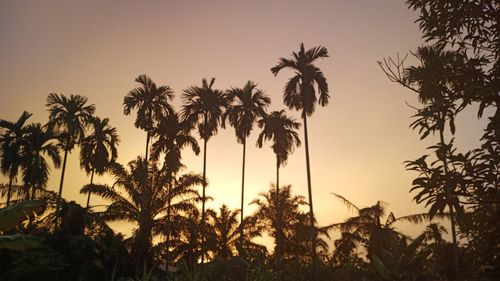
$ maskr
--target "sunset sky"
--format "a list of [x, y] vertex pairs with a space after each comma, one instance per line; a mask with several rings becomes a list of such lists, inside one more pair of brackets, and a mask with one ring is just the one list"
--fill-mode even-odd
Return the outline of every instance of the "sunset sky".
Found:
[[[319, 224], [324, 225], [341, 221], [349, 216], [345, 206], [329, 193], [340, 193], [362, 208], [381, 200], [398, 216], [424, 211], [423, 207], [415, 204], [409, 191], [415, 174], [405, 171], [403, 161], [414, 159], [426, 153], [425, 148], [436, 140], [431, 138], [423, 142], [408, 128], [413, 111], [405, 102], [418, 106], [414, 94], [388, 81], [376, 61], [399, 53], [404, 54], [423, 44], [416, 20], [417, 14], [408, 10], [403, 0], [257, 1], [33, 1], [1, 0], [0, 5], [0, 119], [16, 120], [25, 109], [35, 115], [30, 120], [45, 123], [48, 117], [45, 101], [49, 92], [85, 95], [97, 107], [96, 115], [110, 118], [111, 125], [117, 127], [121, 139], [118, 162], [125, 164], [144, 152], [146, 134], [133, 126], [135, 115], [123, 116], [123, 97], [136, 86], [133, 79], [144, 72], [160, 85], [168, 85], [175, 90], [175, 107], [180, 109], [182, 89], [199, 84], [204, 77], [216, 77], [215, 87], [221, 89], [244, 85], [248, 79], [254, 81], [272, 98], [271, 111], [284, 108], [282, 100], [283, 87], [292, 73], [284, 70], [275, 78], [270, 71], [280, 57], [288, 57], [303, 42], [306, 48], [321, 45], [328, 49], [330, 57], [317, 63], [327, 77], [332, 99], [327, 107], [318, 107], [313, 117], [308, 120], [314, 204]], [[240, 208], [242, 146], [236, 142], [233, 128], [221, 131], [208, 142], [207, 174], [209, 182], [207, 194], [216, 198], [207, 205], [215, 209], [225, 203], [233, 208]], [[275, 157], [268, 144], [260, 150], [254, 145], [259, 131], [256, 125], [247, 146], [246, 204], [255, 198], [259, 192], [267, 191], [275, 178]], [[305, 153], [303, 145], [289, 158], [288, 165], [281, 170], [281, 184], [291, 184], [294, 194], [307, 195]], [[459, 115], [456, 143], [461, 150], [476, 147], [484, 126], [470, 110]], [[78, 191], [90, 179], [79, 167], [77, 149], [69, 157], [63, 197], [84, 204], [85, 196]], [[186, 150], [183, 155], [187, 171], [202, 172], [202, 158]], [[52, 170], [48, 189], [57, 190], [61, 170]], [[98, 177], [96, 182], [112, 182], [108, 177]], [[402, 229], [412, 234], [414, 227], [402, 225]], [[301, 117], [297, 111], [287, 111], [296, 118]], [[254, 209], [251, 205], [244, 212], [249, 215]]]

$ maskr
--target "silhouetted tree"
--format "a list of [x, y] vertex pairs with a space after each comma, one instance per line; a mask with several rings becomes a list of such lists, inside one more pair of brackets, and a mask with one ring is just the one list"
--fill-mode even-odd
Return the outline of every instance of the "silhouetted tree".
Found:
[[2, 129], [0, 137], [0, 156], [1, 160], [0, 165], [1, 172], [9, 177], [6, 206], [9, 207], [12, 188], [12, 184], [18, 173], [22, 158], [22, 147], [26, 131], [25, 122], [33, 115], [25, 111], [24, 111], [16, 122], [13, 122], [5, 120], [0, 120], [0, 129]]
[[[407, 168], [419, 172], [419, 177], [414, 181], [412, 190], [420, 191], [414, 198], [417, 203], [424, 202], [430, 206], [429, 213], [432, 216], [438, 212], [442, 214], [447, 206], [450, 211], [452, 239], [455, 246], [454, 257], [456, 275], [458, 276], [459, 266], [457, 235], [456, 226], [458, 216], [463, 214], [463, 208], [458, 198], [463, 195], [468, 185], [463, 176], [463, 170], [456, 169], [453, 160], [457, 151], [453, 146], [453, 139], [445, 141], [446, 126], [448, 123], [450, 134], [455, 135], [455, 117], [472, 101], [472, 97], [477, 88], [481, 88], [486, 84], [480, 68], [480, 62], [476, 60], [468, 60], [465, 55], [458, 51], [444, 50], [442, 46], [432, 46], [420, 47], [414, 55], [420, 61], [420, 65], [402, 69], [396, 62], [391, 65], [386, 63], [381, 65], [391, 81], [397, 82], [417, 93], [419, 102], [424, 106], [414, 115], [415, 121], [410, 126], [421, 134], [421, 140], [434, 133], [439, 133], [439, 143], [428, 148], [434, 150], [437, 161], [427, 164], [426, 155], [414, 161], [407, 161]], [[469, 79], [470, 83], [463, 83]], [[395, 71], [390, 66], [395, 67]]]
[[49, 115], [49, 121], [48, 125], [52, 132], [58, 136], [62, 147], [64, 150], [64, 155], [60, 182], [58, 195], [59, 197], [56, 207], [56, 213], [59, 211], [62, 194], [65, 171], [68, 153], [73, 149], [76, 144], [83, 139], [85, 132], [85, 128], [95, 110], [95, 106], [92, 104], [87, 106], [87, 98], [79, 95], [70, 95], [69, 98], [64, 95], [59, 95], [52, 92], [47, 98], [46, 106], [48, 107]]
[[[156, 160], [160, 157], [160, 153], [164, 153], [164, 161], [162, 171], [167, 176], [168, 186], [167, 219], [167, 223], [165, 227], [167, 239], [166, 248], [168, 253], [170, 246], [171, 216], [171, 203], [172, 197], [171, 190], [175, 180], [175, 176], [184, 165], [181, 163], [181, 152], [184, 147], [189, 146], [197, 156], [199, 154], [200, 150], [198, 143], [194, 137], [190, 135], [191, 126], [185, 122], [181, 122], [177, 114], [173, 113], [159, 120], [157, 127], [154, 128], [153, 135], [158, 138], [152, 147], [152, 159]], [[167, 252], [167, 263], [169, 259]]]
[[26, 129], [26, 134], [23, 143], [22, 168], [23, 172], [23, 180], [24, 184], [27, 188], [27, 198], [29, 188], [31, 188], [31, 199], [35, 199], [36, 191], [45, 187], [49, 178], [50, 168], [46, 157], [50, 158], [55, 168], [59, 168], [61, 164], [60, 149], [57, 142], [57, 139], [47, 127], [48, 126], [43, 126], [39, 123], [32, 123]]
[[295, 147], [300, 146], [301, 142], [296, 131], [300, 127], [300, 123], [286, 116], [285, 111], [281, 110], [282, 111], [272, 111], [269, 115], [265, 115], [258, 121], [258, 125], [262, 130], [257, 139], [257, 146], [261, 148], [264, 141], [273, 141], [272, 147], [276, 157], [276, 206], [277, 210], [275, 227], [277, 228], [276, 245], [277, 243], [276, 252], [278, 263], [281, 258], [281, 216], [280, 214], [281, 210], [280, 201], [279, 170], [280, 166], [285, 165], [289, 155], [294, 151]]
[[214, 257], [219, 257], [223, 259], [228, 259], [236, 255], [238, 247], [243, 247], [246, 249], [254, 249], [262, 246], [252, 242], [252, 238], [260, 236], [262, 229], [255, 225], [256, 221], [256, 217], [247, 217], [245, 223], [249, 223], [250, 227], [243, 238], [243, 243], [240, 242], [239, 232], [240, 226], [239, 228], [240, 223], [238, 220], [239, 210], [230, 210], [226, 205], [222, 205], [217, 213], [213, 211], [207, 213], [210, 221], [212, 231], [209, 235], [209, 239], [208, 240], [214, 255]]
[[[372, 206], [364, 208], [360, 208], [344, 197], [333, 192], [332, 194], [343, 202], [349, 210], [355, 210], [356, 216], [351, 217], [341, 223], [335, 223], [324, 228], [330, 230], [340, 230], [341, 236], [334, 244], [339, 246], [334, 250], [333, 255], [334, 259], [342, 260], [342, 255], [353, 255], [357, 246], [362, 246], [366, 248], [368, 259], [372, 253], [379, 253], [381, 249], [387, 246], [386, 237], [393, 236], [403, 238], [407, 236], [397, 231], [393, 225], [397, 222], [408, 222], [418, 224], [431, 220], [433, 218], [427, 213], [413, 214], [400, 217], [397, 217], [391, 212], [385, 217], [386, 212], [380, 201]], [[446, 213], [438, 217], [447, 217]], [[381, 221], [386, 217], [384, 222]]]
[[[304, 196], [296, 196], [291, 193], [291, 186], [287, 185], [277, 190], [273, 185], [267, 193], [259, 193], [259, 197], [250, 202], [256, 205], [257, 209], [253, 215], [256, 217], [256, 224], [277, 241], [278, 236], [282, 236], [281, 243], [282, 266], [283, 274], [279, 277], [285, 280], [310, 280], [309, 276], [304, 279], [302, 277], [290, 275], [297, 270], [293, 267], [300, 267], [305, 268], [305, 265], [311, 262], [310, 255], [305, 254], [311, 248], [309, 214], [301, 210], [307, 206]], [[322, 252], [326, 254], [328, 247], [327, 243], [322, 239], [318, 239], [318, 245]], [[322, 235], [328, 237], [327, 232], [320, 229], [315, 230]], [[278, 245], [275, 245], [274, 256], [278, 255]], [[275, 227], [279, 224], [279, 228]]]
[[[195, 267], [202, 255], [202, 242], [203, 244], [201, 229], [202, 220], [200, 211], [194, 206], [194, 207], [184, 211], [173, 215], [172, 220], [174, 222], [172, 225], [172, 231], [174, 239], [171, 241], [174, 248], [172, 254], [176, 260], [185, 263], [191, 268]], [[210, 228], [210, 225], [205, 226]]]
[[179, 243], [179, 238], [180, 234], [179, 229], [179, 223], [176, 219], [184, 213], [196, 209], [196, 203], [199, 202], [199, 193], [193, 188], [198, 185], [201, 185], [203, 180], [201, 175], [192, 173], [189, 173], [181, 175], [176, 174], [172, 175], [165, 174], [168, 188], [167, 201], [167, 213], [154, 227], [156, 233], [161, 233], [166, 239], [162, 240], [159, 244], [155, 246], [157, 252], [161, 254], [160, 258], [169, 264], [175, 261], [179, 254], [175, 249]]
[[[487, 234], [498, 232], [498, 203], [500, 199], [498, 190], [499, 182], [500, 148], [498, 141], [500, 134], [500, 111], [498, 107], [500, 100], [500, 59], [500, 39], [498, 9], [498, 4], [494, 1], [442, 0], [408, 0], [408, 6], [419, 13], [417, 21], [427, 43], [432, 44], [432, 48], [448, 55], [450, 63], [441, 68], [433, 67], [434, 75], [428, 75], [424, 78], [430, 86], [439, 79], [441, 88], [434, 87], [436, 95], [442, 94], [444, 89], [448, 94], [455, 94], [460, 108], [476, 102], [479, 106], [478, 117], [481, 118], [485, 109], [489, 107], [495, 111], [489, 119], [480, 148], [465, 153], [450, 154], [455, 151], [451, 141], [444, 146], [440, 145], [441, 153], [448, 152], [446, 161], [450, 166], [447, 173], [448, 185], [453, 186], [460, 182], [459, 197], [453, 204], [460, 205], [457, 201], [462, 201], [469, 209], [467, 213], [460, 215], [452, 225], [456, 223], [460, 226], [460, 232], [466, 234], [468, 242], [467, 250], [474, 256], [473, 261], [476, 280], [482, 278], [498, 279], [500, 272], [498, 255], [494, 254], [499, 251], [499, 247], [481, 246], [485, 245], [499, 245], [498, 235]], [[405, 79], [403, 61], [385, 60], [380, 63], [390, 80], [397, 82], [421, 95], [419, 87], [412, 87]], [[454, 252], [455, 270], [457, 276], [459, 269], [456, 246]], [[413, 168], [424, 167], [425, 158], [418, 163], [414, 163]], [[422, 185], [426, 179], [420, 179], [417, 184]], [[437, 167], [433, 166], [435, 174], [439, 176]], [[443, 197], [441, 199], [438, 205], [443, 206]]]
[[[248, 81], [243, 88], [231, 88], [228, 92], [229, 99], [233, 102], [227, 112], [227, 116], [230, 124], [235, 130], [237, 141], [243, 145], [242, 176], [241, 206], [240, 217], [240, 222], [244, 223], [244, 193], [245, 171], [245, 163], [246, 141], [247, 137], [249, 137], [256, 119], [265, 115], [265, 111], [271, 100], [263, 91], [257, 88], [257, 84], [251, 81]], [[240, 227], [240, 244], [243, 245], [244, 230], [245, 226], [242, 224]]]
[[124, 97], [123, 105], [124, 107], [124, 114], [129, 115], [133, 109], [137, 109], [137, 113], [135, 123], [135, 127], [143, 130], [147, 132], [146, 142], [145, 161], [148, 162], [149, 144], [153, 128], [157, 122], [168, 115], [173, 113], [173, 109], [169, 102], [173, 99], [173, 90], [168, 86], [157, 86], [146, 74], [140, 74], [134, 81], [142, 85], [141, 86], [133, 89]]
[[[109, 125], [109, 118], [100, 119], [99, 117], [93, 117], [90, 119], [91, 133], [82, 140], [80, 154], [80, 165], [87, 173], [91, 175], [90, 182], [91, 186], [93, 183], [94, 173], [101, 175], [115, 162], [118, 156], [117, 146], [119, 143], [119, 137], [116, 128]], [[89, 208], [90, 198], [90, 192], [87, 198], [86, 208]]]
[[[207, 183], [206, 174], [206, 163], [207, 143], [211, 136], [216, 134], [219, 126], [222, 122], [222, 117], [229, 104], [229, 100], [227, 96], [223, 91], [212, 88], [216, 78], [211, 78], [210, 82], [205, 78], [203, 78], [201, 86], [192, 86], [184, 90], [182, 97], [184, 103], [182, 107], [181, 116], [182, 120], [197, 126], [199, 135], [204, 140], [203, 153], [203, 180], [204, 178], [202, 196], [202, 223], [205, 222], [205, 191]], [[205, 223], [201, 224], [202, 241], [204, 238], [204, 233]], [[204, 260], [204, 246], [202, 242], [202, 263]]]
[[[293, 59], [280, 58], [280, 62], [275, 67], [271, 68], [271, 72], [276, 75], [283, 69], [290, 68], [296, 74], [288, 81], [284, 89], [284, 103], [288, 108], [302, 111], [302, 116], [304, 124], [304, 134], [306, 157], [306, 162], [310, 215], [310, 222], [314, 223], [314, 218], [310, 167], [307, 124], [307, 117], [314, 113], [317, 101], [320, 106], [326, 106], [329, 101], [328, 84], [323, 72], [313, 63], [318, 59], [328, 57], [328, 52], [326, 48], [321, 46], [312, 48], [306, 51], [302, 42], [298, 53], [292, 52]], [[312, 232], [312, 245], [311, 254], [313, 258], [313, 270], [315, 275], [316, 246], [315, 244], [316, 234]], [[314, 225], [312, 225], [310, 230], [314, 230]], [[317, 277], [313, 276], [314, 280]]]
[[110, 205], [103, 211], [94, 213], [101, 219], [109, 222], [118, 221], [126, 221], [134, 223], [138, 225], [133, 234], [134, 239], [133, 254], [138, 264], [141, 265], [149, 259], [151, 254], [153, 235], [162, 234], [155, 229], [155, 225], [159, 224], [163, 218], [161, 215], [165, 214], [167, 197], [164, 187], [166, 186], [166, 179], [159, 171], [155, 163], [149, 163], [139, 157], [135, 160], [128, 163], [128, 170], [118, 164], [115, 165], [109, 170], [116, 180], [112, 187], [104, 185], [88, 185], [82, 188], [80, 192], [84, 194], [89, 192], [111, 201]]

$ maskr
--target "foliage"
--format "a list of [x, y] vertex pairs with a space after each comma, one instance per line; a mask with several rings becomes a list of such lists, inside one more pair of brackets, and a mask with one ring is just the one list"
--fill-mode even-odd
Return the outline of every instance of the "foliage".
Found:
[[42, 213], [44, 209], [44, 202], [39, 200], [31, 200], [29, 201], [24, 201], [11, 206], [0, 209], [0, 235], [0, 249], [8, 249], [20, 251], [25, 251], [25, 250], [38, 247], [41, 243], [41, 239], [30, 235], [14, 234], [6, 235], [9, 231], [17, 227], [22, 222], [28, 218], [29, 219]]
[[[472, 268], [476, 279], [483, 278], [497, 279], [499, 275], [498, 258], [498, 236], [488, 231], [498, 229], [497, 217], [499, 200], [499, 163], [500, 111], [498, 107], [500, 100], [500, 67], [499, 58], [500, 36], [498, 30], [498, 4], [494, 1], [408, 0], [407, 3], [410, 8], [419, 12], [418, 22], [424, 38], [429, 46], [420, 47], [415, 54], [421, 65], [405, 68], [402, 60], [383, 59], [380, 65], [391, 81], [396, 82], [417, 93], [423, 108], [417, 110], [412, 128], [418, 129], [422, 139], [435, 132], [439, 132], [439, 143], [429, 148], [434, 151], [435, 159], [428, 162], [427, 154], [416, 160], [407, 162], [407, 167], [419, 173], [419, 177], [413, 181], [413, 190], [418, 190], [415, 200], [430, 206], [429, 212], [430, 216], [444, 211], [447, 205], [451, 211], [452, 237], [456, 246], [458, 242], [456, 232], [469, 241], [460, 259], [465, 259], [469, 254], [474, 257], [471, 267], [459, 268], [459, 249], [453, 248], [454, 263], [455, 270], [451, 278], [456, 278], [459, 273]], [[482, 119], [485, 109], [489, 107], [494, 110], [493, 116], [488, 118], [481, 146], [470, 151], [459, 153], [453, 145], [453, 139], [447, 142], [444, 138], [445, 126], [447, 122], [452, 135], [456, 131], [454, 120], [463, 109], [474, 104], [478, 105], [478, 117]], [[492, 247], [481, 247], [481, 245], [497, 245]]]
[[173, 109], [169, 102], [173, 99], [173, 90], [168, 86], [162, 86], [164, 85], [157, 86], [155, 82], [153, 82], [151, 78], [144, 74], [140, 74], [135, 80], [135, 82], [139, 83], [140, 87], [135, 88], [126, 95], [123, 102], [125, 115], [129, 115], [133, 109], [137, 109], [137, 112], [135, 122], [135, 127], [142, 129], [149, 133], [152, 129], [155, 123], [156, 122], [173, 112]]
[[[43, 126], [39, 123], [29, 124], [26, 129], [27, 131], [23, 146], [22, 164], [23, 176], [23, 180], [25, 187], [31, 187], [32, 191], [31, 195], [31, 199], [35, 199], [38, 190], [44, 188], [49, 178], [50, 168], [46, 157], [50, 159], [54, 165], [55, 168], [59, 168], [61, 164], [60, 150], [55, 136], [48, 130], [47, 126]], [[27, 197], [29, 197], [29, 193], [26, 189]]]
[[16, 122], [12, 122], [5, 120], [0, 120], [0, 127], [1, 131], [0, 140], [0, 171], [9, 177], [9, 184], [7, 194], [7, 199], [6, 206], [9, 206], [11, 194], [12, 184], [22, 163], [21, 162], [22, 148], [26, 132], [27, 134], [25, 122], [33, 115], [25, 111], [24, 111]]
[[140, 156], [135, 160], [128, 163], [128, 170], [120, 165], [113, 166], [111, 173], [115, 178], [115, 182], [112, 187], [101, 185], [86, 185], [80, 192], [85, 193], [89, 192], [100, 196], [111, 201], [111, 204], [103, 211], [94, 214], [105, 221], [126, 221], [135, 223], [139, 226], [135, 230], [133, 251], [136, 258], [140, 263], [146, 259], [150, 254], [153, 235], [158, 233], [154, 226], [160, 223], [159, 214], [166, 211], [166, 204], [167, 196], [163, 189], [166, 183], [165, 176], [160, 173], [155, 163], [148, 164]]

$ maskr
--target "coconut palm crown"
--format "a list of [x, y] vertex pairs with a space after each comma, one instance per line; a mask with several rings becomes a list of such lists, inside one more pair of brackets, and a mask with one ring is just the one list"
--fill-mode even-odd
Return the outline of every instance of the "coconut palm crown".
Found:
[[38, 190], [45, 187], [51, 170], [48, 163], [47, 158], [51, 160], [55, 168], [59, 168], [61, 164], [60, 148], [57, 143], [57, 139], [47, 127], [48, 126], [43, 126], [39, 123], [34, 123], [27, 126], [27, 133], [25, 138], [22, 159], [23, 181], [26, 188], [31, 188], [31, 199], [34, 199]]
[[22, 162], [22, 148], [25, 135], [27, 131], [25, 124], [28, 119], [33, 115], [25, 111], [24, 111], [15, 123], [13, 122], [1, 119], [0, 122], [0, 168], [1, 172], [9, 177], [6, 206], [9, 206], [10, 202], [13, 181], [15, 180]]
[[133, 109], [137, 109], [137, 112], [134, 126], [147, 132], [145, 161], [148, 159], [150, 136], [156, 122], [157, 122], [162, 118], [174, 112], [170, 102], [173, 98], [173, 91], [169, 86], [157, 85], [151, 78], [144, 74], [140, 74], [135, 80], [140, 86], [130, 91], [124, 98], [123, 104], [124, 108], [124, 114], [129, 115]]
[[311, 116], [315, 110], [315, 104], [318, 102], [320, 106], [326, 106], [330, 99], [327, 81], [323, 73], [314, 63], [318, 59], [328, 57], [328, 52], [326, 48], [321, 46], [312, 48], [306, 51], [303, 44], [301, 43], [299, 53], [293, 52], [292, 59], [280, 58], [279, 62], [275, 67], [271, 68], [271, 72], [276, 76], [280, 71], [287, 68], [294, 71], [295, 75], [289, 79], [284, 89], [284, 93], [283, 97], [285, 105], [292, 109], [301, 110], [303, 115]]
[[59, 189], [58, 196], [58, 200], [56, 206], [56, 213], [60, 212], [59, 211], [62, 194], [67, 158], [68, 154], [74, 147], [77, 143], [83, 139], [85, 132], [85, 128], [88, 124], [91, 117], [95, 111], [95, 107], [93, 104], [87, 105], [88, 98], [78, 95], [70, 95], [69, 98], [62, 94], [50, 93], [47, 99], [46, 106], [48, 107], [49, 115], [49, 121], [48, 125], [52, 132], [58, 135], [61, 144], [64, 150], [64, 155]]
[[[90, 122], [92, 132], [82, 140], [80, 154], [80, 164], [88, 174], [91, 174], [90, 184], [93, 184], [94, 173], [101, 175], [115, 162], [118, 156], [117, 146], [120, 141], [116, 128], [109, 125], [109, 119], [107, 118], [102, 119], [98, 117], [93, 117]], [[87, 209], [90, 203], [90, 192], [87, 198]]]

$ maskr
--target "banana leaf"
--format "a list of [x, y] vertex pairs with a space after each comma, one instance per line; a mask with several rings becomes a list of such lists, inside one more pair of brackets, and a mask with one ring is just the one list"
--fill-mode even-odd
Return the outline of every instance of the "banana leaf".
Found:
[[10, 230], [16, 227], [19, 223], [23, 221], [28, 217], [41, 214], [44, 211], [45, 205], [44, 201], [40, 200], [26, 200], [28, 201], [23, 201], [8, 207], [0, 209], [0, 232], [5, 232]]
[[42, 242], [41, 238], [36, 237], [29, 235], [16, 234], [12, 235], [6, 235], [0, 236], [0, 249], [8, 249], [12, 250], [23, 251], [39, 247]]

